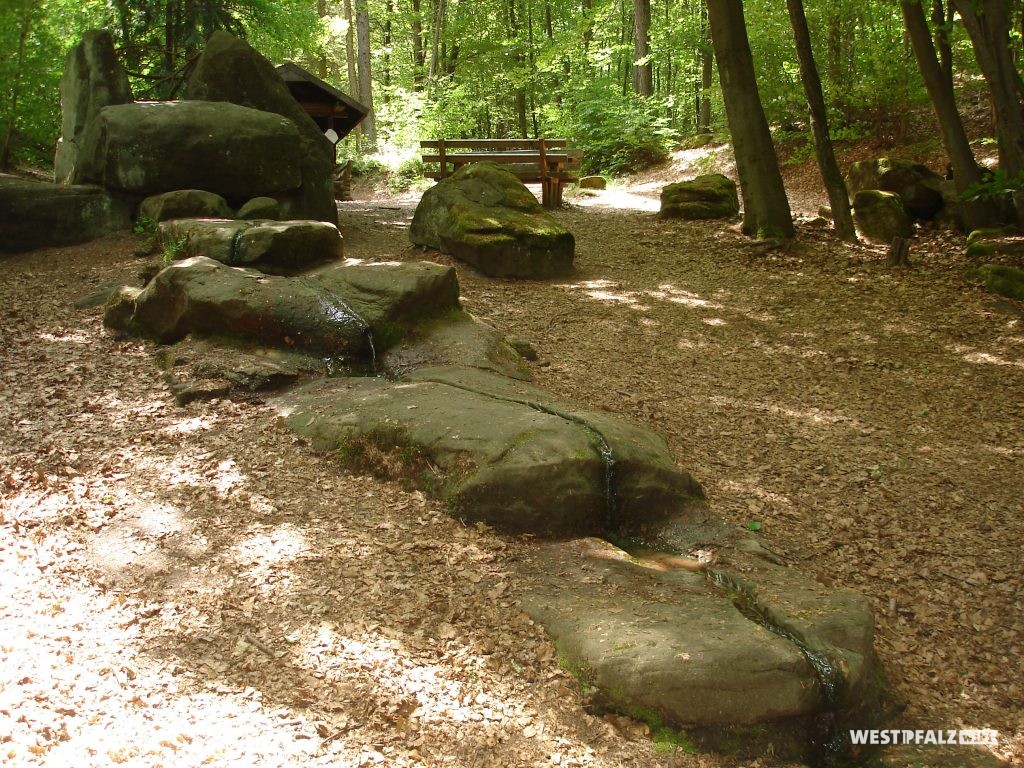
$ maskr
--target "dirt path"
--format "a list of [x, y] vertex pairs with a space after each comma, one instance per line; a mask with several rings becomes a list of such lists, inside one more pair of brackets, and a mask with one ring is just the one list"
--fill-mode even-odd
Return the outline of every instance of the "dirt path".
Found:
[[[172, 404], [143, 345], [112, 339], [100, 329], [98, 310], [74, 310], [69, 302], [106, 282], [129, 280], [138, 265], [128, 236], [0, 260], [0, 758], [13, 764], [138, 765], [449, 765], [728, 766], [734, 760], [655, 752], [637, 723], [586, 715], [575, 682], [559, 669], [553, 649], [517, 607], [516, 563], [531, 544], [459, 525], [422, 496], [373, 479], [342, 474], [329, 458], [315, 456], [260, 403]], [[1024, 318], [961, 282], [957, 256], [936, 240], [912, 272], [889, 274], [876, 254], [811, 236], [788, 252], [761, 253], [716, 225], [657, 224], [647, 212], [576, 206], [558, 214], [577, 233], [579, 276], [566, 283], [500, 282], [460, 269], [466, 308], [539, 348], [538, 382], [556, 393], [655, 426], [668, 436], [680, 462], [703, 482], [717, 511], [741, 523], [753, 522], [806, 573], [871, 595], [878, 611], [880, 652], [909, 708], [904, 720], [925, 727], [994, 727], [1019, 758], [1022, 732], [1022, 500]], [[421, 258], [404, 239], [411, 206], [403, 201], [342, 206], [347, 254], [365, 258]]]

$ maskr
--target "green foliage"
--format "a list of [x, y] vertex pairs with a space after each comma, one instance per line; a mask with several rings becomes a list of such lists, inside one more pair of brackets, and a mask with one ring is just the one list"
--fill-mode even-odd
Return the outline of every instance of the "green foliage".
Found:
[[188, 237], [183, 235], [167, 241], [164, 245], [161, 261], [164, 267], [181, 258], [186, 251], [188, 246]]
[[1012, 177], [1005, 172], [997, 169], [980, 181], [970, 185], [961, 195], [961, 199], [967, 201], [992, 201], [1003, 200], [1007, 195], [1024, 190], [1024, 172]]
[[586, 85], [572, 96], [572, 108], [568, 115], [569, 133], [577, 145], [584, 148], [583, 169], [585, 173], [622, 173], [641, 169], [665, 160], [677, 138], [666, 117], [659, 114], [658, 105], [630, 94], [623, 95], [610, 91], [606, 84]]

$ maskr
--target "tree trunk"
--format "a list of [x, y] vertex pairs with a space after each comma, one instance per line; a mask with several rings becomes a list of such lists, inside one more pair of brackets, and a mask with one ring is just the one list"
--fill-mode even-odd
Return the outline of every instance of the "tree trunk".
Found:
[[440, 46], [442, 34], [446, 19], [447, 13], [447, 0], [434, 0], [434, 22], [432, 36], [432, 41], [431, 58], [429, 72], [429, 78], [432, 82], [436, 79], [440, 72]]
[[856, 237], [847, 188], [835, 156], [829, 132], [827, 110], [820, 79], [813, 53], [808, 25], [802, 0], [786, 0], [794, 37], [805, 95], [808, 103], [810, 120], [819, 169], [828, 194], [836, 233], [842, 240], [855, 241]]
[[375, 151], [377, 142], [373, 96], [370, 38], [370, 23], [367, 5], [367, 0], [355, 0], [358, 68], [358, 76], [360, 100], [369, 110], [362, 123], [363, 133], [367, 141], [367, 150]]
[[633, 0], [634, 32], [634, 41], [635, 55], [632, 72], [633, 84], [633, 90], [638, 95], [647, 97], [653, 95], [652, 65], [650, 59], [650, 37], [651, 9], [650, 0]]
[[698, 133], [710, 134], [711, 116], [711, 92], [713, 85], [713, 52], [708, 21], [706, 0], [701, 0], [700, 5], [702, 45], [700, 53], [702, 74], [700, 102], [698, 108], [698, 116], [697, 127]]
[[583, 52], [588, 54], [593, 37], [593, 4], [592, 0], [582, 0], [581, 8], [584, 18], [584, 25], [582, 35]]
[[[1000, 168], [1010, 179], [1017, 179], [1024, 171], [1024, 116], [1017, 93], [1018, 77], [1010, 48], [1009, 31], [1010, 18], [1008, 0], [955, 0], [957, 9], [971, 40], [977, 61], [989, 88], [995, 114]], [[1013, 196], [1018, 219], [1024, 222], [1024, 191], [1016, 191]]]
[[[328, 78], [328, 61], [325, 47], [319, 45], [319, 50], [316, 57], [316, 65], [317, 75], [322, 79]], [[317, 0], [317, 15], [322, 24], [327, 14], [327, 4], [326, 0]]]
[[382, 95], [383, 102], [387, 104], [391, 82], [391, 53], [393, 40], [392, 19], [395, 11], [394, 0], [386, 0], [385, 9], [385, 16], [383, 34], [383, 51], [382, 60], [383, 64], [382, 83], [385, 89]]
[[6, 120], [7, 124], [2, 146], [0, 150], [0, 168], [6, 169], [10, 167], [13, 147], [13, 142], [18, 114], [18, 104], [27, 42], [32, 26], [33, 17], [39, 2], [27, 3], [20, 19], [19, 41], [18, 45], [17, 62], [10, 87]]
[[[912, 0], [901, 0], [901, 8], [906, 29], [909, 36], [917, 63], [934, 108], [944, 146], [952, 167], [957, 191], [962, 193], [971, 185], [981, 180], [981, 172], [977, 165], [956, 104], [952, 80], [938, 60], [921, 4]], [[970, 230], [993, 223], [987, 206], [975, 203], [965, 203], [963, 207], [965, 226]]]
[[425, 53], [423, 41], [421, 0], [412, 0], [411, 28], [413, 63], [413, 86], [415, 91], [422, 91], [425, 77], [424, 69], [425, 63]]
[[952, 0], [950, 0], [950, 10], [949, 19], [942, 0], [933, 0], [932, 11], [932, 20], [934, 45], [939, 57], [942, 72], [952, 88], [953, 82], [953, 56], [949, 36], [949, 30], [952, 24]]
[[760, 99], [745, 23], [742, 0], [707, 0], [712, 39], [740, 181], [744, 210], [742, 229], [745, 234], [762, 238], [790, 238], [794, 234], [792, 217], [778, 165], [777, 157]]

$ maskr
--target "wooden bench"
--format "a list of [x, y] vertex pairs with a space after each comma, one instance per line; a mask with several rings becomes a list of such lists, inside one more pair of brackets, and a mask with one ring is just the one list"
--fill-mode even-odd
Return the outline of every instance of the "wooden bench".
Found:
[[542, 202], [545, 207], [554, 208], [561, 206], [563, 184], [578, 181], [582, 160], [582, 150], [569, 148], [566, 139], [442, 139], [421, 141], [422, 161], [427, 166], [426, 177], [437, 180], [445, 178], [464, 165], [480, 162], [494, 162], [503, 165], [524, 182], [540, 183], [542, 187]]

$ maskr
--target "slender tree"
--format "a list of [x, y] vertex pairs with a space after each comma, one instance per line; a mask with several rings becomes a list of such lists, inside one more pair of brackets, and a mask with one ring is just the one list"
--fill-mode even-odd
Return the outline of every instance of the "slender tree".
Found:
[[362, 122], [363, 134], [371, 151], [375, 150], [377, 141], [372, 78], [370, 36], [370, 22], [367, 4], [367, 0], [355, 0], [358, 71], [358, 76], [360, 100], [370, 110]]
[[820, 79], [814, 58], [809, 29], [802, 0], [787, 0], [787, 6], [793, 31], [803, 86], [808, 105], [813, 138], [820, 172], [827, 191], [832, 211], [835, 231], [840, 238], [850, 241], [857, 240], [846, 185], [836, 159], [829, 132], [827, 109]]
[[[1010, 45], [1010, 0], [955, 0], [956, 7], [971, 40], [976, 59], [988, 86], [995, 115], [1000, 168], [1010, 179], [1020, 179], [1024, 173], [1024, 114], [1021, 109], [1018, 86], [1020, 82]], [[1024, 222], [1024, 190], [1016, 190], [1013, 197], [1018, 220]]]
[[742, 0], [707, 0], [711, 33], [737, 165], [744, 207], [742, 231], [750, 236], [791, 238], [794, 233], [792, 217], [769, 128], [760, 99], [746, 27]]
[[[981, 172], [977, 164], [956, 105], [952, 78], [938, 58], [920, 0], [901, 0], [901, 11], [917, 64], [933, 105], [945, 149], [954, 173], [954, 178], [957, 190], [962, 193], [969, 187], [981, 180]], [[973, 229], [993, 222], [988, 206], [976, 203], [965, 203], [963, 207], [965, 227]]]
[[653, 87], [650, 42], [651, 10], [650, 0], [633, 0], [634, 32], [634, 42], [635, 56], [632, 72], [634, 92], [641, 96], [651, 96], [654, 92]]

